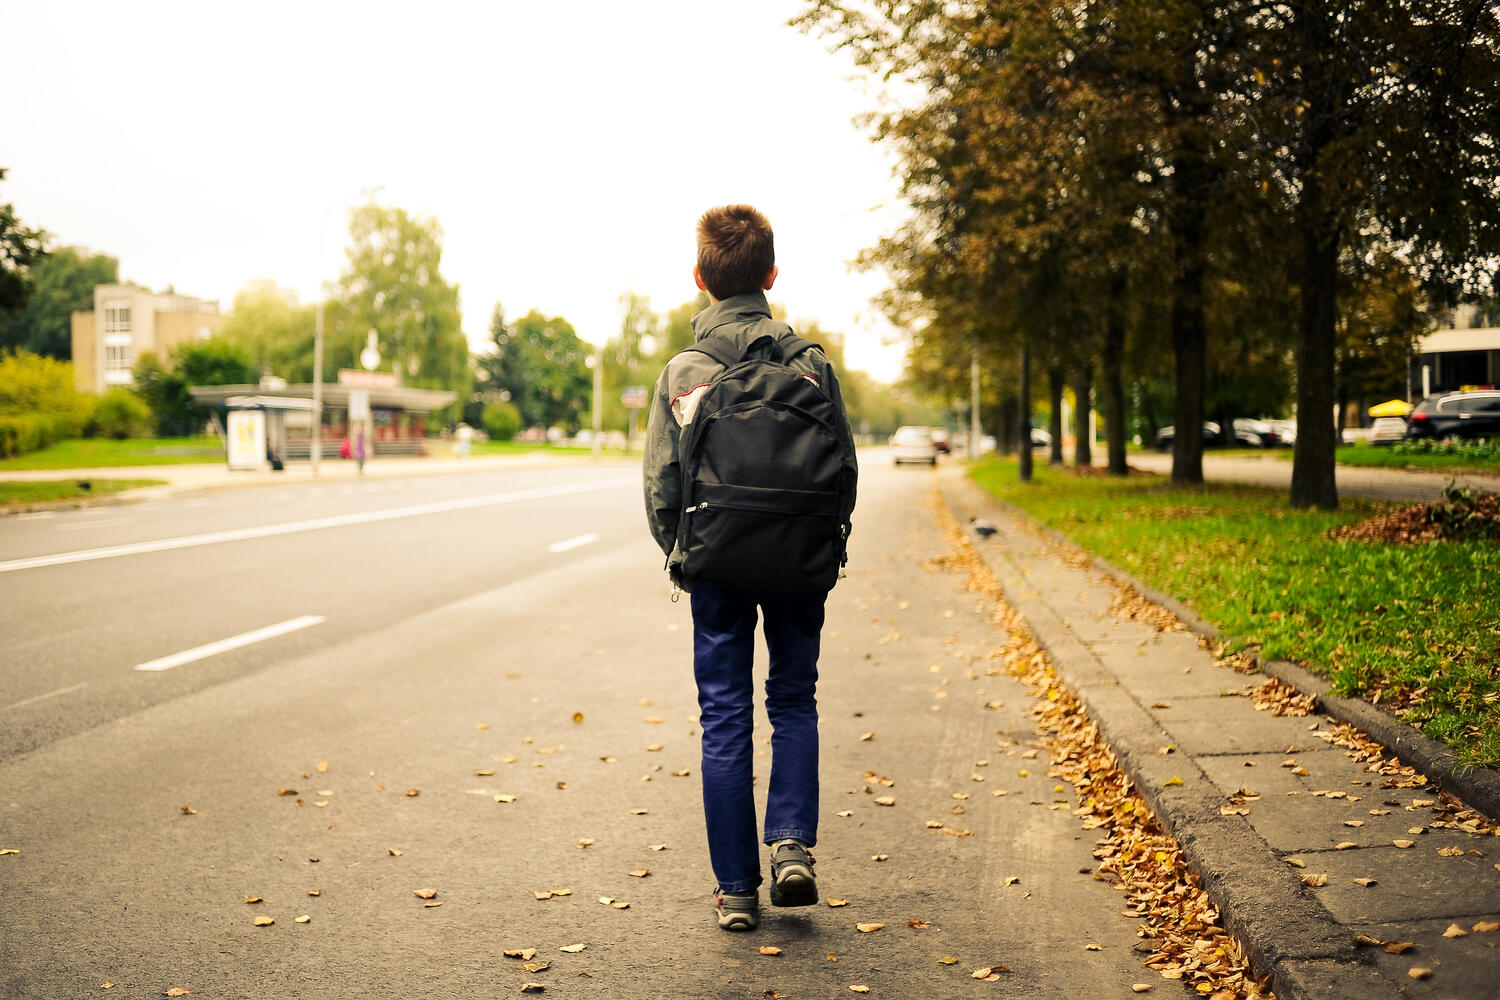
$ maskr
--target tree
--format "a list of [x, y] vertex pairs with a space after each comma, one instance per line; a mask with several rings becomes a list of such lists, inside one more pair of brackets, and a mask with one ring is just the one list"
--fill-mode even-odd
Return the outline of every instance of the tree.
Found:
[[478, 364], [485, 376], [486, 391], [496, 393], [516, 406], [527, 426], [546, 428], [559, 426], [576, 433], [591, 405], [592, 377], [587, 361], [593, 348], [581, 340], [568, 322], [560, 317], [547, 318], [534, 309], [510, 325], [505, 322], [501, 306], [495, 305], [490, 329], [495, 351], [480, 358]]
[[243, 290], [236, 295], [232, 311], [216, 335], [216, 339], [234, 345], [246, 355], [259, 375], [279, 375], [293, 383], [312, 382], [314, 345], [315, 305], [298, 305], [293, 296], [274, 287], [258, 286]]
[[196, 403], [189, 392], [190, 386], [233, 385], [251, 384], [257, 380], [256, 371], [250, 359], [238, 345], [214, 338], [206, 341], [185, 344], [174, 350], [165, 366], [153, 352], [145, 352], [137, 360], [132, 372], [137, 395], [146, 403], [155, 422], [157, 433], [166, 436], [197, 434], [209, 418], [208, 409]]
[[467, 342], [461, 328], [458, 288], [441, 277], [442, 231], [435, 220], [411, 217], [404, 209], [383, 207], [373, 202], [352, 210], [346, 268], [326, 312], [325, 366], [358, 368], [358, 358], [373, 330], [382, 360], [406, 385], [454, 390], [461, 401], [468, 397], [472, 382]]
[[76, 311], [92, 311], [95, 286], [119, 282], [117, 258], [73, 247], [64, 247], [49, 252], [30, 267], [31, 293], [26, 305], [0, 326], [0, 347], [10, 347], [64, 360], [71, 360], [71, 314]]
[[[47, 255], [45, 230], [27, 228], [17, 217], [11, 203], [0, 204], [0, 331], [8, 326], [14, 316], [24, 308], [32, 292], [34, 277], [31, 270]], [[6, 169], [0, 167], [0, 182], [5, 178]]]

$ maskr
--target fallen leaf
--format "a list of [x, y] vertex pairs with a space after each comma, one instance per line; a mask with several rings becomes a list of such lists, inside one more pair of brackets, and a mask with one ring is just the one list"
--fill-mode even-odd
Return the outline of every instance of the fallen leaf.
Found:
[[567, 781], [559, 781], [555, 783], [558, 790], [567, 790], [569, 786]]
[[1382, 949], [1385, 953], [1392, 954], [1402, 954], [1414, 947], [1414, 942], [1396, 942], [1386, 942], [1382, 944]]
[[631, 905], [630, 903], [616, 900], [609, 905], [618, 910], [628, 909]]
[[1349, 842], [1341, 842], [1335, 845], [1335, 849], [1340, 851], [1345, 850], [1359, 846], [1356, 842]]
[[398, 849], [394, 848], [389, 848], [388, 852], [390, 856], [397, 857], [402, 856], [403, 852]]
[[649, 744], [645, 749], [649, 752], [660, 752], [663, 748], [663, 744]]
[[766, 956], [780, 956], [782, 953], [782, 949], [775, 946], [759, 946], [759, 954]]
[[18, 849], [0, 849], [0, 856], [14, 855], [18, 855], [22, 852]]
[[276, 795], [284, 797], [297, 795], [298, 793], [296, 789], [284, 789], [277, 789]]
[[1414, 967], [1408, 970], [1408, 976], [1413, 979], [1419, 980], [1423, 980], [1431, 977], [1433, 973], [1431, 969], [1422, 967]]
[[1477, 933], [1492, 933], [1500, 929], [1500, 922], [1486, 921], [1482, 921], [1472, 925], [1472, 930]]
[[641, 868], [637, 869], [631, 870], [627, 873], [630, 877], [645, 878], [651, 874], [651, 870], [647, 868]]
[[1085, 945], [1085, 950], [1090, 951], [1102, 951], [1102, 947], [1098, 944], [1092, 942]]
[[321, 889], [313, 889], [307, 891], [307, 895], [311, 897], [317, 897], [321, 896]]
[[871, 860], [875, 862], [882, 862], [888, 859], [889, 856], [885, 854], [876, 854], [871, 857]]
[[1469, 932], [1463, 929], [1460, 925], [1453, 923], [1441, 934], [1445, 938], [1455, 938], [1467, 936]]
[[1131, 986], [1132, 991], [1138, 994], [1148, 992], [1154, 988], [1151, 984], [1140, 983], [1136, 983]]
[[846, 818], [852, 816], [853, 814], [852, 810], [843, 810], [836, 813], [837, 816]]
[[476, 723], [475, 728], [482, 731], [484, 730], [488, 730], [490, 727], [488, 723], [480, 722], [481, 723]]
[[856, 929], [862, 933], [872, 933], [881, 930], [885, 926], [881, 923], [856, 923]]
[[258, 904], [263, 902], [263, 898], [258, 896], [246, 896], [244, 900], [245, 904]]
[[1373, 878], [1354, 878], [1353, 881], [1360, 886], [1368, 888], [1377, 884], [1377, 880]]
[[173, 988], [166, 991], [165, 996], [170, 997], [180, 997], [190, 995], [191, 990], [184, 988]]
[[1180, 777], [1174, 776], [1163, 783], [1163, 787], [1180, 786], [1184, 783]]
[[437, 894], [437, 890], [428, 888], [413, 890], [413, 894], [419, 898], [426, 900], [434, 899]]
[[877, 806], [885, 806], [887, 807], [894, 806], [896, 802], [895, 798], [890, 796], [885, 796], [881, 797], [878, 797], [873, 800]]
[[858, 993], [867, 993], [870, 991], [868, 986], [858, 984], [854, 984], [849, 987], [851, 991]]
[[647, 815], [650, 811], [645, 808], [636, 808], [630, 810], [630, 815], [640, 816], [641, 815]]
[[930, 922], [923, 920], [906, 920], [906, 925], [919, 930], [927, 929], [931, 926]]
[[561, 947], [559, 950], [563, 952], [572, 954], [581, 952], [586, 949], [586, 945], [582, 943], [577, 943]]
[[1300, 869], [1306, 867], [1306, 862], [1301, 859], [1295, 858], [1287, 858], [1283, 861], [1288, 865]]
[[1019, 884], [1021, 880], [1019, 877], [1007, 877], [1004, 883], [1007, 887], [1012, 885]]
[[951, 955], [946, 955], [941, 957], [937, 960], [940, 964], [949, 965], [949, 966], [957, 964], [959, 960], [958, 957]]
[[660, 724], [664, 722], [664, 717], [660, 716], [648, 716], [643, 717], [643, 721], [650, 724]]
[[496, 803], [514, 803], [518, 798], [513, 794], [505, 793], [495, 794], [493, 798]]
[[607, 755], [600, 757], [600, 760], [608, 764], [614, 764], [618, 762], [618, 759], [612, 756]]
[[575, 712], [572, 716], [572, 721], [575, 723], [581, 723], [584, 721], [584, 717], [583, 713], [579, 712]]
[[191, 807], [186, 805], [184, 805], [179, 807], [181, 812], [186, 815], [197, 815], [197, 811]]
[[1329, 875], [1320, 873], [1318, 874], [1306, 874], [1300, 877], [1303, 884], [1313, 887], [1318, 887], [1327, 886], [1329, 879]]
[[584, 849], [594, 844], [595, 840], [592, 838], [581, 838], [574, 846], [579, 849]]
[[832, 908], [842, 907], [848, 905], [849, 900], [845, 898], [828, 898], [826, 901], [827, 905]]
[[688, 777], [691, 773], [690, 769], [683, 768], [672, 772], [672, 776], [683, 777]]
[[263, 917], [255, 917], [253, 921], [254, 926], [261, 927], [274, 925], [275, 921], [274, 918], [261, 916]]
[[1459, 857], [1464, 856], [1465, 850], [1460, 847], [1439, 848], [1436, 853], [1440, 856], [1445, 857]]
[[860, 735], [859, 740], [862, 742], [868, 742], [873, 740], [876, 734], [875, 731], [870, 731]]
[[524, 971], [533, 974], [550, 968], [550, 962], [545, 960], [540, 961], [527, 962], [522, 965]]
[[1000, 978], [999, 973], [1011, 971], [1005, 965], [994, 965], [993, 966], [976, 969], [971, 974], [971, 978], [992, 981], [998, 981]]
[[517, 949], [505, 950], [503, 953], [505, 957], [515, 958], [525, 960], [529, 960], [535, 956], [538, 950], [534, 948], [527, 948], [525, 949]]
[[403, 793], [407, 797], [416, 797], [420, 795], [420, 789], [408, 789]]
[[941, 821], [933, 820], [928, 820], [925, 824], [926, 828], [931, 829], [941, 829], [944, 825]]
[[545, 991], [546, 987], [545, 984], [534, 982], [528, 982], [521, 985], [520, 992], [527, 993], [536, 993]]
[[518, 762], [518, 757], [514, 755], [506, 755], [501, 758], [501, 762], [507, 764], [512, 764]]
[[105, 990], [114, 988], [115, 984], [111, 981], [107, 981], [102, 983], [99, 988]]
[[301, 924], [305, 924], [311, 921], [311, 915], [301, 915], [294, 918], [294, 922]]
[[444, 901], [428, 901], [423, 903], [424, 908], [434, 908], [444, 906]]
[[664, 844], [655, 844], [651, 845], [648, 845], [648, 849], [654, 852], [664, 851], [668, 849], [668, 845]]
[[1395, 847], [1402, 849], [1406, 849], [1414, 846], [1414, 841], [1402, 839], [1392, 841]]
[[554, 894], [549, 891], [533, 891], [534, 898], [538, 900], [547, 900], [552, 898]]
[[493, 770], [485, 769], [477, 769], [473, 772], [475, 776], [493, 776], [495, 772]]
[[572, 895], [573, 891], [571, 888], [560, 888], [551, 890], [552, 895], [559, 897]]
[[1355, 828], [1362, 827], [1366, 823], [1362, 820], [1347, 820], [1342, 824], [1348, 827]]

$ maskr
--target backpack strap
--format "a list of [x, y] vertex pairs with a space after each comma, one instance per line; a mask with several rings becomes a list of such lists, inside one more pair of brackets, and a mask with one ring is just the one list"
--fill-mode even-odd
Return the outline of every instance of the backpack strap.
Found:
[[769, 334], [758, 337], [741, 352], [726, 338], [711, 333], [686, 349], [705, 354], [727, 368], [748, 357], [763, 345], [770, 345], [773, 356], [779, 363], [784, 364], [809, 349], [820, 346], [810, 340], [794, 335], [778, 339]]
[[726, 368], [735, 364], [744, 358], [745, 354], [739, 350], [728, 340], [711, 333], [684, 350], [694, 351], [705, 354]]
[[808, 350], [820, 346], [814, 342], [794, 334], [777, 342], [777, 346], [781, 353], [781, 363], [788, 363], [795, 357]]

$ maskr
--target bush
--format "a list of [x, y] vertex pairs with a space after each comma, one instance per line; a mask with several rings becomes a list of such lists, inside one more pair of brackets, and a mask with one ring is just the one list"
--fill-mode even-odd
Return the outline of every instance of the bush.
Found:
[[510, 402], [498, 401], [487, 404], [484, 408], [482, 415], [482, 423], [491, 440], [498, 441], [511, 441], [520, 430], [522, 421], [519, 410]]
[[1469, 439], [1451, 438], [1442, 441], [1426, 438], [1396, 442], [1391, 449], [1393, 454], [1408, 455], [1437, 455], [1468, 459], [1489, 459], [1500, 460], [1500, 439]]
[[92, 435], [117, 439], [148, 436], [153, 422], [151, 409], [145, 400], [129, 389], [115, 387], [106, 391], [98, 402], [89, 428]]
[[74, 390], [72, 364], [22, 351], [0, 355], [0, 414], [31, 414], [49, 419], [53, 424], [53, 440], [78, 435], [86, 424], [92, 408], [90, 397]]

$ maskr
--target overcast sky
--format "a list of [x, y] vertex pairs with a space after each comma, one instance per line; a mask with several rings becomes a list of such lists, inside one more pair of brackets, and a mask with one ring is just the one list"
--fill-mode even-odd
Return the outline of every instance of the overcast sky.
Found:
[[784, 26], [805, 5], [795, 0], [584, 0], [580, 2], [136, 3], [0, 0], [0, 165], [10, 170], [0, 189], [24, 222], [47, 229], [60, 242], [118, 256], [125, 280], [232, 303], [234, 294], [253, 279], [272, 279], [310, 301], [343, 269], [348, 209], [366, 197], [438, 220], [445, 234], [444, 275], [460, 286], [466, 334], [482, 341], [497, 301], [511, 319], [534, 308], [570, 320], [584, 339], [598, 343], [616, 334], [625, 289], [647, 295], [658, 313], [691, 299], [695, 218], [711, 205], [748, 200], [768, 214], [775, 228], [781, 275], [771, 297], [800, 319], [846, 334], [849, 363], [885, 380], [898, 375], [902, 350], [869, 302], [884, 277], [850, 271], [848, 261], [902, 221], [889, 160], [850, 119], [876, 106], [873, 88], [821, 40]]

